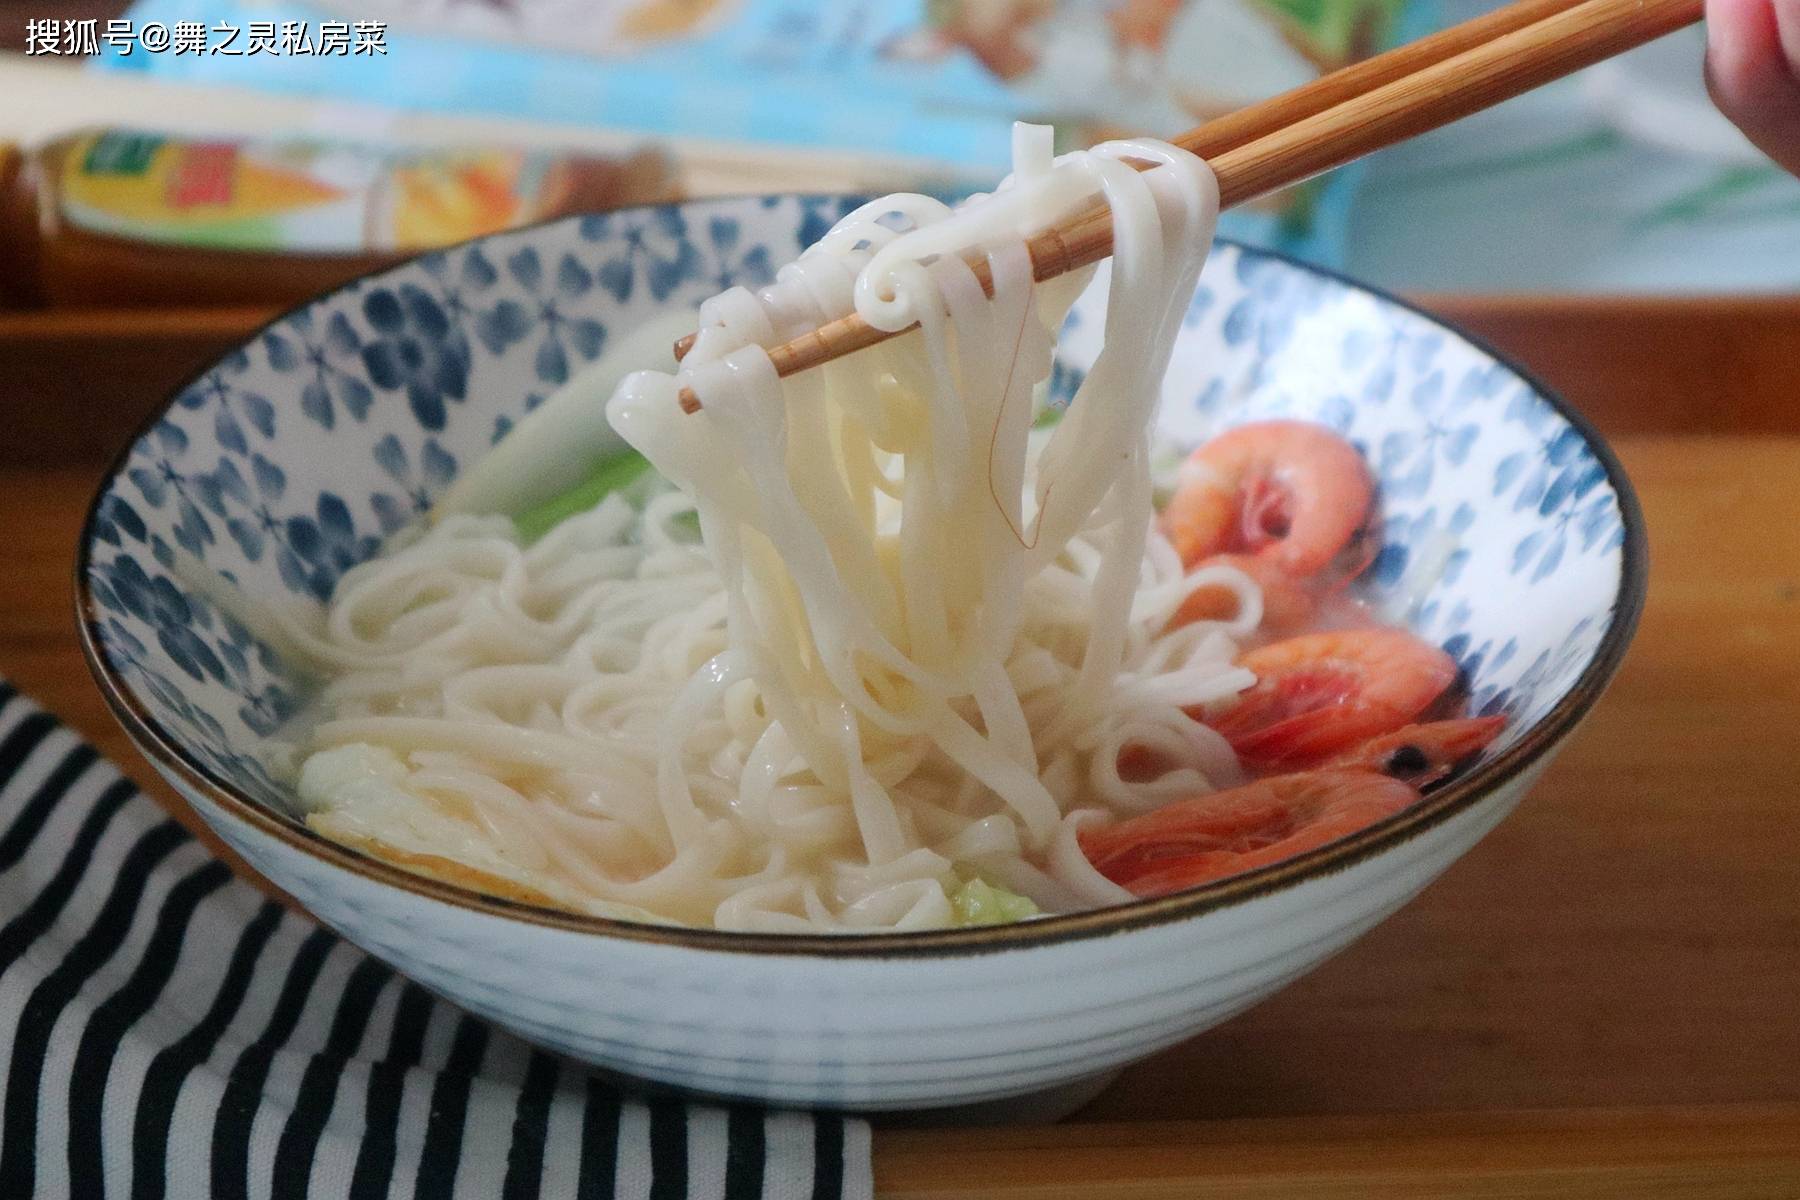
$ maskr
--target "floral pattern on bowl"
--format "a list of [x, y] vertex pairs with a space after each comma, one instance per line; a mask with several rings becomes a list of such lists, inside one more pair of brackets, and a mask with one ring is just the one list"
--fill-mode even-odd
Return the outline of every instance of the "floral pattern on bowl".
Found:
[[[374, 553], [516, 421], [624, 331], [670, 307], [691, 307], [727, 285], [763, 283], [859, 198], [789, 196], [705, 201], [566, 220], [454, 247], [362, 279], [279, 319], [189, 384], [126, 452], [95, 504], [83, 549], [89, 638], [142, 714], [195, 769], [277, 813], [290, 812], [287, 791], [266, 769], [259, 747], [303, 701], [309, 683], [248, 630], [180, 581], [177, 557], [190, 554], [262, 602], [317, 606], [346, 569]], [[1159, 454], [1169, 461], [1221, 426], [1281, 414], [1324, 421], [1363, 448], [1380, 479], [1384, 545], [1362, 586], [1372, 601], [1452, 653], [1464, 669], [1474, 708], [1513, 716], [1496, 754], [1567, 695], [1632, 597], [1624, 584], [1628, 490], [1598, 443], [1525, 377], [1435, 321], [1349, 282], [1265, 253], [1221, 243], [1206, 267], [1166, 379]], [[1051, 390], [1066, 398], [1098, 348], [1097, 287], [1074, 309]]]

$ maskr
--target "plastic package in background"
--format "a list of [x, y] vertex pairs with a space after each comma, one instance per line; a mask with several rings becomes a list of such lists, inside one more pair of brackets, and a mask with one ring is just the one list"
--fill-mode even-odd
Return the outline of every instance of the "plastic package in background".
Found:
[[111, 128], [74, 131], [21, 152], [0, 149], [0, 301], [23, 306], [293, 303], [377, 267], [437, 247], [563, 215], [673, 200], [679, 195], [669, 156], [648, 149], [613, 155], [567, 153], [485, 143], [425, 147], [294, 136], [189, 138], [153, 130]]
[[[1391, 44], [1398, 28], [1413, 24], [1406, 0], [771, 0], [321, 0], [313, 6], [245, 0], [141, 0], [126, 16], [138, 25], [184, 21], [247, 26], [252, 21], [386, 20], [386, 55], [105, 53], [96, 67], [428, 111], [479, 113], [608, 127], [632, 133], [841, 151], [952, 172], [983, 188], [1007, 167], [1014, 118], [1053, 121], [1065, 147], [1136, 133], [1168, 136]], [[1342, 265], [1346, 224], [1361, 169], [1351, 168], [1226, 215], [1222, 232], [1329, 265]]]
[[[1710, 105], [1700, 78], [1705, 34], [1693, 27], [1375, 156], [1358, 182], [1343, 246], [1348, 273], [1392, 290], [1423, 292], [1664, 293], [1793, 291], [1800, 284], [1800, 184], [1753, 150]], [[1408, 11], [1399, 36], [1417, 36], [1413, 21], [1434, 25], [1467, 19], [1495, 6], [1498, 0], [1436, 0]]]

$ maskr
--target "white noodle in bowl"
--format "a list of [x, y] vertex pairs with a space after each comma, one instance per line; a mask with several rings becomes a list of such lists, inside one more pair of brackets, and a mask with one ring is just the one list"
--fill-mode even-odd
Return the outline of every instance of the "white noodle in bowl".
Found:
[[[320, 628], [291, 630], [287, 640], [331, 678], [300, 729], [299, 792], [316, 830], [406, 861], [451, 861], [525, 895], [579, 911], [739, 930], [808, 932], [936, 928], [955, 923], [954, 896], [971, 879], [990, 880], [1052, 913], [1129, 899], [1085, 862], [1074, 840], [1075, 823], [1096, 812], [1128, 815], [1242, 780], [1228, 746], [1184, 711], [1230, 697], [1253, 681], [1232, 659], [1260, 612], [1254, 584], [1230, 569], [1208, 569], [1243, 598], [1234, 620], [1167, 628], [1191, 581], [1153, 522], [1149, 441], [1162, 373], [1213, 234], [1218, 187], [1205, 163], [1160, 142], [1121, 142], [1051, 160], [1046, 130], [1020, 127], [1013, 177], [955, 210], [921, 196], [890, 196], [852, 213], [759, 293], [735, 287], [701, 306], [699, 338], [677, 372], [628, 375], [607, 407], [612, 424], [676, 487], [637, 509], [615, 495], [527, 546], [507, 519], [455, 516], [343, 576]], [[1111, 208], [1116, 238], [1103, 349], [1062, 421], [1034, 432], [1058, 331], [1087, 274], [1036, 285], [1023, 239], [1098, 198]], [[816, 371], [778, 380], [765, 349], [854, 309], [880, 329], [920, 328]], [[1153, 780], [1125, 780], [1115, 764], [1128, 743], [1155, 749], [1169, 768]], [[993, 279], [988, 296], [963, 256], [984, 251]], [[703, 398], [703, 412], [684, 417], [675, 396], [684, 385]]]

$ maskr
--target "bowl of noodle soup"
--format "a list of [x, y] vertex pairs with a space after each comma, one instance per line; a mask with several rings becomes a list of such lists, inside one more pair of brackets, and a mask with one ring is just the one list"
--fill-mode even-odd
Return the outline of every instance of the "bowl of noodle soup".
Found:
[[[1472, 765], [1407, 809], [1295, 857], [1163, 896], [1098, 900], [1004, 924], [958, 923], [880, 878], [809, 928], [801, 902], [585, 902], [502, 867], [555, 854], [559, 825], [508, 851], [521, 826], [490, 829], [500, 856], [411, 853], [325, 832], [299, 786], [304, 735], [318, 721], [319, 673], [271, 611], [321, 629], [347, 575], [354, 587], [529, 413], [638, 329], [677, 327], [724, 287], [760, 285], [861, 203], [856, 197], [779, 196], [710, 200], [571, 219], [478, 240], [358, 280], [278, 319], [179, 390], [114, 464], [91, 509], [78, 564], [79, 616], [91, 667], [119, 718], [154, 765], [243, 858], [346, 937], [455, 1002], [554, 1050], [666, 1085], [790, 1104], [902, 1109], [993, 1100], [1090, 1079], [1223, 1020], [1322, 961], [1414, 895], [1514, 807], [1604, 687], [1628, 644], [1645, 584], [1641, 518], [1618, 463], [1582, 418], [1490, 351], [1400, 302], [1308, 266], [1228, 242], [1215, 244], [1190, 301], [1171, 314], [1172, 345], [1150, 424], [1148, 476], [1162, 481], [1208, 436], [1256, 420], [1297, 419], [1325, 426], [1359, 449], [1377, 485], [1378, 540], [1353, 588], [1357, 601], [1450, 657], [1468, 713], [1505, 716], [1505, 727]], [[654, 623], [680, 667], [618, 720], [649, 749], [624, 767], [593, 763], [595, 791], [640, 789], [644, 811], [659, 812], [656, 739], [672, 724], [696, 739], [718, 775], [746, 771], [750, 750], [719, 767], [732, 720], [771, 720], [729, 677], [703, 693], [684, 683], [725, 616], [715, 589], [674, 567], [614, 639], [638, 648]], [[630, 506], [596, 509], [557, 562], [523, 549], [514, 568], [553, 580], [573, 563], [691, 553], [691, 506], [637, 491]], [[1040, 402], [1060, 412], [1095, 370], [1107, 340], [1105, 268], [1063, 320]], [[529, 730], [541, 708], [533, 677], [513, 674], [501, 690], [457, 692], [488, 717]], [[412, 767], [454, 778], [487, 729], [417, 748]], [[346, 613], [340, 680], [353, 678], [369, 609]], [[450, 577], [421, 574], [375, 605], [402, 610]], [[616, 645], [594, 638], [590, 694], [604, 697]], [[700, 773], [689, 802], [729, 807], [737, 793]], [[795, 826], [855, 820], [790, 799]], [[876, 783], [915, 769], [871, 756]], [[366, 696], [386, 686], [370, 672], [347, 690]]]

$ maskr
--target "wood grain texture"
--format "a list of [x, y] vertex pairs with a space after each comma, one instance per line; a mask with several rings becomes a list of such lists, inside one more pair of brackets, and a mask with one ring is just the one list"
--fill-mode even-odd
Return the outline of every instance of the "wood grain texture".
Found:
[[1014, 1129], [881, 1131], [876, 1140], [876, 1194], [884, 1200], [1002, 1200], [1415, 1200], [1451, 1196], [1474, 1200], [1673, 1200], [1789, 1200], [1800, 1192], [1800, 1106], [1726, 1107], [1417, 1115], [1411, 1117], [1204, 1121], [1148, 1121], [1124, 1127], [1083, 1124]]
[[[1618, 444], [1650, 520], [1652, 576], [1641, 632], [1614, 686], [1520, 810], [1411, 904], [1322, 968], [1228, 1024], [1133, 1067], [1073, 1121], [1047, 1130], [878, 1129], [875, 1156], [882, 1196], [928, 1198], [1406, 1197], [1454, 1193], [1480, 1197], [1800, 1196], [1800, 1020], [1800, 836], [1795, 832], [1800, 704], [1800, 437], [1638, 437]], [[0, 671], [82, 731], [185, 821], [193, 819], [128, 745], [86, 673], [73, 636], [69, 575], [82, 508], [98, 469], [0, 470], [9, 535], [0, 541]]]

